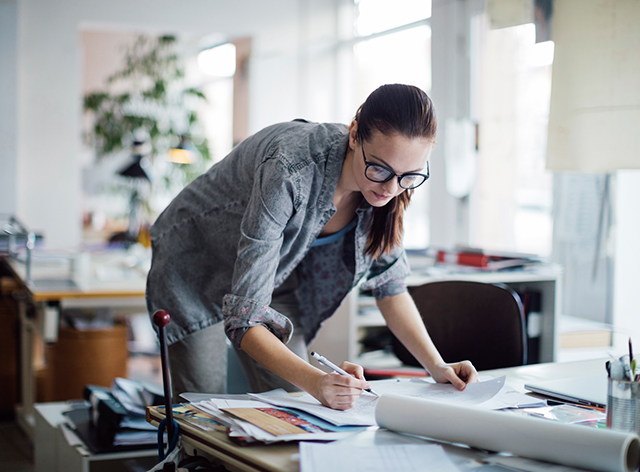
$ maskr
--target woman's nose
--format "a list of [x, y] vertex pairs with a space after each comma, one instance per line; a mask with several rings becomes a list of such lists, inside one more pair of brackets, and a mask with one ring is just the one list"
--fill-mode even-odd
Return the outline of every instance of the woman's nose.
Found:
[[391, 180], [382, 184], [383, 185], [384, 193], [387, 195], [395, 194], [398, 190], [399, 186], [397, 177], [394, 176]]

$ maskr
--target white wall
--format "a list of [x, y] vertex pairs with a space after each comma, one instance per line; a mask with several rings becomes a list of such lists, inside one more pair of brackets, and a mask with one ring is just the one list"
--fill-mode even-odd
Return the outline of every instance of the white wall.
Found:
[[[80, 44], [80, 29], [93, 27], [131, 29], [162, 33], [188, 32], [194, 34], [220, 33], [232, 37], [253, 36], [250, 132], [278, 120], [290, 119], [298, 115], [297, 55], [299, 34], [299, 0], [247, 0], [228, 2], [217, 0], [189, 0], [178, 2], [167, 0], [112, 0], [108, 2], [89, 0], [78, 2], [74, 0], [20, 0], [0, 3], [3, 20], [10, 24], [8, 29], [0, 22], [1, 55], [4, 63], [17, 50], [17, 111], [2, 119], [9, 123], [17, 118], [16, 152], [2, 155], [0, 174], [5, 175], [5, 170], [15, 175], [15, 187], [0, 185], [0, 202], [16, 202], [15, 212], [28, 228], [44, 231], [49, 246], [71, 246], [81, 243], [81, 175], [79, 162], [82, 107], [82, 70]], [[335, 2], [312, 1], [314, 15], [323, 8], [334, 12]], [[16, 40], [11, 41], [12, 10], [17, 8]], [[11, 60], [0, 78], [1, 84], [11, 76]], [[8, 94], [2, 92], [0, 99], [5, 100]]]
[[17, 166], [15, 157], [17, 145], [15, 136], [17, 127], [15, 119], [16, 115], [17, 59], [16, 53], [17, 45], [17, 25], [18, 5], [17, 0], [1, 0], [0, 5], [0, 213], [12, 214], [16, 212], [17, 206], [16, 184]]
[[638, 208], [638, 202], [640, 198], [640, 170], [626, 170], [616, 172], [615, 197], [615, 227], [613, 240], [615, 257], [614, 280], [613, 309], [613, 322], [615, 329], [614, 343], [618, 352], [625, 352], [628, 339], [632, 337], [635, 345], [640, 346], [640, 309], [638, 301], [640, 282], [640, 212]]

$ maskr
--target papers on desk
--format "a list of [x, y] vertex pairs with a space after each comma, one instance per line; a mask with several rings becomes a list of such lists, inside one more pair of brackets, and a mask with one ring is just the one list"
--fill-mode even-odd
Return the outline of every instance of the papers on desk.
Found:
[[213, 398], [190, 404], [192, 407], [209, 416], [229, 428], [229, 436], [242, 439], [247, 442], [258, 441], [267, 442], [304, 440], [311, 441], [323, 441], [341, 439], [362, 430], [362, 427], [338, 427], [319, 418], [300, 410], [292, 410], [284, 408], [274, 408], [270, 405], [261, 401], [223, 398]]
[[340, 443], [320, 444], [302, 442], [300, 446], [300, 464], [301, 472], [334, 472], [340, 470], [347, 470], [353, 472], [400, 472], [424, 470], [428, 466], [428, 470], [443, 472], [454, 472], [458, 470], [441, 446], [432, 444], [406, 444], [361, 446], [345, 445]]
[[[326, 407], [309, 394], [293, 396], [283, 390], [279, 389], [264, 393], [216, 398], [197, 396], [187, 398], [196, 400], [189, 406], [228, 428], [230, 436], [249, 441], [260, 441], [267, 442], [301, 440], [311, 441], [339, 439], [376, 424], [375, 411], [379, 397], [364, 393], [352, 409], [344, 411], [335, 410]], [[483, 409], [497, 409], [519, 406], [524, 402], [529, 406], [545, 406], [546, 402], [532, 401], [530, 397], [511, 391], [505, 387], [505, 376], [467, 385], [464, 391], [459, 391], [449, 384], [439, 384], [421, 379], [401, 379], [372, 381], [372, 388], [381, 395], [394, 393], [410, 398], [425, 398], [450, 404], [469, 405]]]
[[[388, 393], [420, 398], [428, 398], [432, 400], [456, 404], [475, 405], [482, 407], [485, 403], [490, 407], [505, 408], [507, 399], [494, 404], [489, 402], [493, 399], [503, 390], [505, 377], [498, 378], [476, 383], [468, 384], [464, 391], [458, 391], [452, 384], [438, 384], [420, 379], [397, 379], [374, 381], [370, 382], [372, 389], [381, 395]], [[277, 406], [302, 410], [325, 420], [337, 426], [353, 425], [362, 426], [375, 426], [375, 406], [379, 397], [364, 393], [357, 402], [354, 408], [345, 411], [333, 410], [324, 406], [317, 400], [309, 394], [293, 397], [283, 390], [279, 389], [260, 394], [249, 394], [253, 398]]]
[[[462, 393], [449, 384], [436, 384], [424, 379], [373, 381], [372, 388], [382, 396], [362, 395], [354, 409], [345, 411], [330, 410], [308, 395], [293, 396], [281, 390], [246, 396], [240, 401], [233, 397], [210, 399], [191, 404], [201, 411], [207, 411], [231, 429], [230, 435], [249, 440], [272, 441], [301, 440], [301, 466], [303, 472], [323, 472], [327, 470], [360, 470], [357, 466], [364, 465], [367, 471], [394, 470], [386, 461], [394, 460], [403, 465], [397, 470], [420, 470], [418, 466], [406, 465], [407, 455], [414, 457], [418, 454], [429, 455], [418, 462], [431, 464], [439, 460], [437, 448], [407, 452], [407, 444], [391, 444], [388, 450], [378, 450], [382, 445], [375, 443], [365, 447], [350, 440], [331, 443], [328, 448], [317, 444], [307, 445], [307, 441], [343, 438], [370, 425], [375, 425], [388, 430], [453, 444], [465, 444], [482, 450], [511, 453], [516, 456], [486, 453], [486, 464], [497, 464], [506, 457], [529, 464], [525, 470], [534, 470], [531, 465], [547, 462], [545, 470], [562, 470], [564, 466], [606, 471], [632, 472], [638, 464], [636, 458], [640, 453], [640, 439], [637, 435], [581, 425], [566, 423], [575, 421], [575, 415], [567, 416], [567, 409], [541, 408], [546, 402], [511, 390], [505, 386], [505, 377], [468, 384]], [[587, 411], [578, 419], [594, 423], [600, 415]], [[452, 464], [439, 463], [429, 470], [451, 470]], [[520, 414], [491, 411], [509, 408]], [[537, 407], [525, 413], [517, 407]], [[355, 465], [347, 463], [356, 459]]]
[[378, 397], [368, 394], [363, 394], [358, 400], [353, 408], [346, 411], [334, 410], [323, 405], [317, 400], [309, 394], [293, 397], [283, 390], [280, 389], [260, 394], [250, 394], [251, 397], [266, 403], [280, 407], [291, 408], [304, 411], [331, 423], [337, 426], [371, 426], [375, 425], [375, 418], [373, 414]]

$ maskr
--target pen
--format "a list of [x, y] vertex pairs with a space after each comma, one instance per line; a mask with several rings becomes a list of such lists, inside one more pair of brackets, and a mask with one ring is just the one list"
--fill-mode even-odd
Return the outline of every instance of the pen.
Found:
[[[322, 364], [336, 372], [342, 375], [354, 377], [354, 376], [348, 373], [324, 357], [324, 356], [320, 355], [314, 351], [312, 351], [311, 354], [312, 357]], [[370, 393], [379, 397], [380, 395], [375, 392], [370, 388], [364, 390], [369, 393]]]

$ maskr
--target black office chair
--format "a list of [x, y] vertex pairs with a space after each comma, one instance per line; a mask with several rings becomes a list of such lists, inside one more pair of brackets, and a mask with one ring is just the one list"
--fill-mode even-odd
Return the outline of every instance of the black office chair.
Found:
[[[523, 307], [519, 296], [510, 288], [504, 285], [464, 281], [441, 281], [408, 288], [416, 304], [431, 338], [446, 362], [470, 360], [478, 371], [527, 364], [527, 342]], [[393, 338], [393, 350], [397, 357], [407, 365], [420, 366], [418, 362], [398, 340]]]

